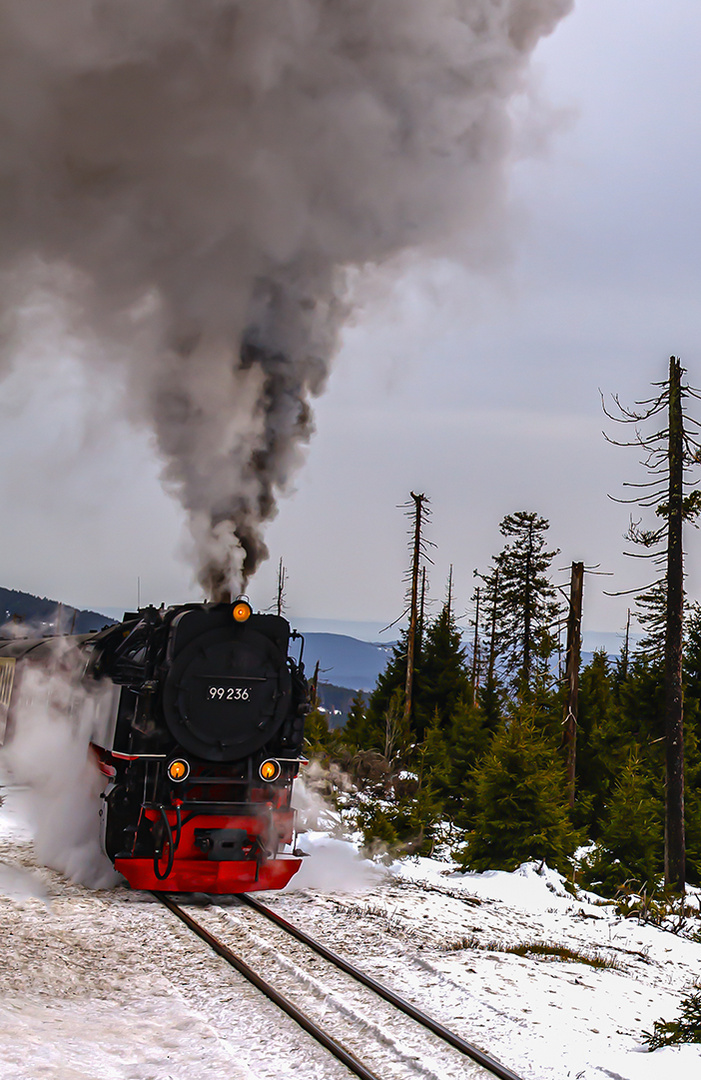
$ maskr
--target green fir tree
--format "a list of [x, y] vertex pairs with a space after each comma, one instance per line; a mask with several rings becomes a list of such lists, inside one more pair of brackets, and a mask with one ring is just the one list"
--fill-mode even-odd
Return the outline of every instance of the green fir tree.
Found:
[[368, 706], [363, 691], [359, 691], [353, 696], [345, 725], [341, 733], [341, 739], [343, 744], [351, 753], [355, 753], [359, 750], [370, 748], [372, 741], [367, 715]]
[[575, 819], [578, 825], [586, 825], [590, 838], [595, 839], [599, 833], [599, 824], [620, 764], [619, 756], [610, 753], [610, 744], [620, 726], [617, 712], [615, 690], [615, 674], [605, 650], [598, 650], [580, 675], [578, 704]]
[[519, 511], [505, 516], [500, 525], [500, 532], [509, 541], [495, 558], [493, 570], [485, 578], [488, 588], [492, 579], [497, 580], [495, 648], [498, 666], [508, 684], [519, 694], [528, 694], [539, 687], [547, 677], [548, 662], [556, 646], [555, 627], [560, 611], [548, 573], [558, 549], [546, 550], [546, 536], [550, 522], [533, 512]]
[[429, 724], [437, 717], [442, 729], [447, 730], [458, 707], [472, 696], [470, 676], [467, 670], [465, 651], [452, 608], [452, 599], [450, 595], [443, 605], [440, 614], [428, 626], [422, 651], [421, 676], [415, 693], [416, 733], [418, 739], [422, 739]]
[[474, 830], [470, 833], [463, 859], [464, 868], [479, 871], [498, 869], [512, 871], [525, 861], [543, 861], [565, 874], [570, 870], [572, 855], [578, 843], [578, 837], [570, 822], [565, 801], [565, 775], [555, 745], [538, 728], [532, 711], [522, 705], [499, 729], [488, 752], [480, 763], [478, 771]]
[[487, 752], [492, 742], [494, 734], [486, 722], [484, 713], [468, 699], [460, 702], [453, 715], [448, 735], [447, 745], [449, 776], [448, 794], [446, 804], [451, 817], [459, 828], [467, 830], [473, 828], [477, 811], [478, 764]]
[[[367, 743], [361, 749], [374, 750], [384, 754], [387, 737], [388, 715], [392, 715], [403, 703], [406, 680], [407, 648], [406, 631], [403, 631], [399, 640], [393, 647], [390, 658], [385, 669], [379, 676], [375, 687], [370, 696], [365, 716], [365, 725], [363, 733]], [[420, 681], [420, 654], [415, 668], [414, 681], [415, 689]]]
[[606, 810], [607, 818], [602, 824], [599, 842], [595, 850], [582, 865], [582, 882], [605, 896], [613, 896], [620, 890], [651, 893], [656, 890], [664, 874], [663, 841], [663, 821], [664, 809], [660, 791], [656, 790], [649, 774], [635, 751], [631, 751], [619, 774]]

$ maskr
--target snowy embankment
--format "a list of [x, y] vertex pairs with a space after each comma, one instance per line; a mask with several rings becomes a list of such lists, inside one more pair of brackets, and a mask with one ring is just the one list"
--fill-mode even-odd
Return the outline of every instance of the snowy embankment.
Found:
[[[385, 870], [360, 861], [348, 843], [309, 833], [304, 844], [312, 853], [291, 889], [262, 899], [508, 1065], [526, 1080], [665, 1080], [697, 1080], [701, 1072], [701, 1047], [695, 1045], [645, 1052], [642, 1035], [657, 1019], [675, 1016], [680, 996], [701, 973], [701, 943], [623, 918], [591, 898], [572, 899], [556, 875], [527, 866], [513, 874], [460, 875], [436, 860], [405, 861]], [[297, 1028], [171, 921], [152, 898], [121, 889], [90, 891], [36, 865], [20, 792], [10, 790], [0, 813], [0, 900], [6, 948], [1, 1006], [0, 1080], [94, 1080], [211, 1080], [215, 1078], [334, 1080], [347, 1075]], [[565, 958], [555, 959], [537, 951], [545, 944], [565, 947]]]

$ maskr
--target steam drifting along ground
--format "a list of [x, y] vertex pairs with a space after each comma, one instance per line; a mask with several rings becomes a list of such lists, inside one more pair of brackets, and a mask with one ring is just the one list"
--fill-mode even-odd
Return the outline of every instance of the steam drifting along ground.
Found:
[[79, 355], [93, 372], [114, 365], [122, 372], [125, 414], [153, 431], [164, 465], [163, 480], [180, 498], [189, 518], [197, 579], [213, 599], [246, 580], [266, 553], [262, 525], [275, 514], [276, 495], [287, 487], [313, 427], [309, 400], [323, 390], [342, 324], [349, 318], [363, 273], [409, 252], [434, 252], [448, 245], [477, 265], [488, 264], [501, 241], [505, 178], [514, 142], [508, 103], [524, 88], [530, 52], [572, 7], [572, 0], [209, 0], [192, 4], [177, 0], [63, 0], [48, 11], [42, 0], [0, 0], [0, 373], [26, 361], [53, 363], [63, 350]]
[[[298, 889], [263, 899], [509, 1065], [526, 1080], [654, 1080], [669, 1075], [685, 1080], [698, 1077], [701, 1049], [697, 1045], [642, 1053], [641, 1035], [657, 1018], [674, 1016], [680, 994], [698, 975], [701, 945], [615, 916], [612, 909], [573, 899], [562, 890], [557, 876], [527, 867], [514, 874], [455, 875], [447, 865], [424, 859], [394, 867], [391, 873], [374, 870], [350, 887], [357, 859], [351, 846], [333, 842], [336, 873], [345, 873], [345, 892], [333, 892], [324, 877], [329, 854], [329, 837], [310, 833], [304, 844], [313, 851]], [[5, 941], [0, 1080], [93, 1080], [210, 1080], [218, 1076], [262, 1080], [288, 1076], [308, 1080], [334, 1080], [344, 1074], [292, 1024], [182, 930], [148, 897], [121, 889], [91, 892], [37, 866], [31, 836], [24, 819], [23, 792], [10, 789], [0, 812], [0, 905]], [[579, 963], [501, 953], [500, 946], [533, 941], [559, 942], [577, 951], [614, 959], [618, 967], [602, 971]]]

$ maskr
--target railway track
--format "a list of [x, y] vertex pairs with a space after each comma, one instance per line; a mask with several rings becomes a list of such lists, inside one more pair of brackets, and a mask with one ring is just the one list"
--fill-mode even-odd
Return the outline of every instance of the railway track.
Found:
[[[204, 909], [178, 903], [168, 894], [152, 894], [223, 959], [279, 1007], [360, 1080], [388, 1080], [412, 1077], [487, 1080], [494, 1075], [502, 1080], [521, 1080], [514, 1072], [286, 920], [248, 894], [238, 896], [240, 915], [243, 908], [274, 925], [273, 933], [265, 923], [262, 937], [259, 924], [231, 917], [231, 909], [219, 907]], [[259, 954], [255, 969], [231, 947], [232, 938], [236, 947]], [[336, 1034], [329, 1033], [327, 1015], [333, 1010]], [[330, 983], [339, 981], [338, 971], [345, 986], [330, 988]], [[291, 998], [307, 998], [304, 1009]], [[281, 993], [280, 986], [291, 987], [291, 996]], [[321, 958], [325, 973], [320, 973], [317, 957]], [[312, 1014], [321, 1012], [324, 1026]]]

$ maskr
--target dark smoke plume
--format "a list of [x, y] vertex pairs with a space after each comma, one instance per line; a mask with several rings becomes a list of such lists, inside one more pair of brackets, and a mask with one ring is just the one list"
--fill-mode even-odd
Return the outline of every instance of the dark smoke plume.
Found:
[[494, 208], [510, 148], [509, 99], [522, 88], [529, 53], [571, 7], [569, 0], [0, 0], [0, 366], [6, 370], [21, 350], [30, 312], [51, 299], [89, 364], [120, 364], [131, 419], [152, 426], [164, 464], [164, 480], [183, 502], [196, 544], [199, 580], [212, 597], [242, 584], [266, 554], [261, 530], [297, 465], [312, 428], [309, 400], [322, 391], [347, 309], [346, 273], [468, 229]]

